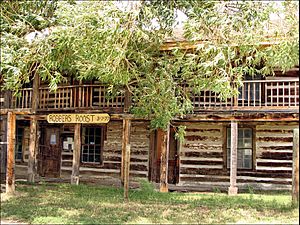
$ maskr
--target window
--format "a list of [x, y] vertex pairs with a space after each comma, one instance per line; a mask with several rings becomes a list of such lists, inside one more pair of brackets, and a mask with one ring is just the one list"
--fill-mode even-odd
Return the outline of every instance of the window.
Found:
[[[253, 158], [252, 160], [253, 154], [253, 130], [250, 128], [238, 128], [238, 139], [237, 160], [237, 168], [244, 169], [252, 169], [252, 164]], [[227, 127], [227, 168], [230, 168], [230, 157], [231, 137], [231, 129]]]
[[81, 162], [84, 163], [96, 163], [101, 164], [102, 162], [102, 155], [103, 137], [102, 132], [103, 128], [99, 127], [83, 127], [82, 134], [83, 135], [82, 139], [81, 158]]

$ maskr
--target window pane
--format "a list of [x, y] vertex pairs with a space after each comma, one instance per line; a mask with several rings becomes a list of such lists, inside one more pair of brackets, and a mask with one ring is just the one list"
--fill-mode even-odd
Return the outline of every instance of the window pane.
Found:
[[[252, 167], [252, 152], [253, 154], [252, 148], [253, 146], [252, 141], [253, 143], [252, 136], [252, 129], [250, 128], [239, 128], [238, 133], [238, 140], [237, 159], [237, 167], [241, 169], [251, 169]], [[230, 141], [230, 128], [228, 128], [227, 131], [227, 168], [230, 168]]]
[[246, 148], [252, 148], [252, 138], [246, 138], [244, 139], [244, 143], [243, 147]]
[[84, 127], [85, 131], [83, 137], [85, 140], [85, 144], [84, 144], [82, 149], [82, 153], [84, 153], [82, 158], [82, 162], [99, 163], [100, 163], [101, 155], [101, 128]]
[[244, 137], [247, 138], [252, 138], [252, 129], [248, 128], [247, 127], [244, 131]]

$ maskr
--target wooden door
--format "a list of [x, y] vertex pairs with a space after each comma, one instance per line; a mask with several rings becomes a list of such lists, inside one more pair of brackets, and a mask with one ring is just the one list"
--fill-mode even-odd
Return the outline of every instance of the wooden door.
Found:
[[173, 127], [170, 128], [169, 146], [169, 150], [168, 169], [168, 183], [170, 184], [174, 184], [178, 183], [179, 173], [178, 156], [178, 152], [177, 141], [175, 138], [175, 128]]
[[42, 143], [40, 147], [39, 156], [39, 174], [44, 177], [54, 177], [56, 178], [60, 176], [61, 153], [61, 148], [60, 129], [59, 127], [46, 127], [44, 130], [44, 137]]
[[[161, 154], [161, 147], [162, 137], [161, 130], [156, 130], [151, 134], [150, 141], [151, 148], [150, 149], [150, 159], [149, 180], [157, 183], [160, 182], [160, 176]], [[177, 141], [175, 138], [175, 132], [174, 128], [170, 128], [169, 145], [169, 149], [168, 170], [168, 183], [173, 184], [174, 184], [178, 183], [179, 173], [178, 152]]]

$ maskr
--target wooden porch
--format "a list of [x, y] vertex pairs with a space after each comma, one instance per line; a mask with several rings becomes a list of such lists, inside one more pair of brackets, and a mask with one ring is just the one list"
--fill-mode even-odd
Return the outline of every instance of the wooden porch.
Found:
[[[299, 107], [299, 78], [292, 78], [285, 80], [252, 80], [243, 82], [243, 86], [239, 89], [240, 93], [239, 96], [232, 97], [225, 100], [218, 99], [218, 94], [210, 90], [204, 91], [198, 94], [194, 94], [190, 97], [195, 113], [203, 111], [274, 111], [284, 112], [287, 111], [297, 111]], [[111, 97], [107, 97], [107, 87], [102, 85], [72, 85], [68, 86], [59, 86], [56, 91], [50, 92], [49, 87], [40, 87], [38, 91], [38, 97], [37, 112], [62, 111], [87, 111], [118, 113], [126, 113], [132, 104], [131, 97], [129, 93], [121, 89], [119, 94]], [[20, 96], [12, 96], [10, 92], [0, 92], [0, 99], [1, 109], [29, 110], [32, 108], [33, 88], [25, 88], [20, 91]]]

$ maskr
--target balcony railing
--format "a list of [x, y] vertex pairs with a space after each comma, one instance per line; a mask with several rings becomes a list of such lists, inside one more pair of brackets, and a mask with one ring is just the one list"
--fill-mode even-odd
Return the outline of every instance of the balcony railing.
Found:
[[[225, 100], [221, 100], [216, 93], [208, 90], [196, 95], [192, 95], [191, 99], [195, 112], [209, 110], [213, 111], [228, 110], [281, 110], [297, 110], [299, 106], [299, 78], [287, 80], [260, 80], [244, 81], [243, 86], [239, 88], [240, 93], [239, 96], [229, 98]], [[71, 86], [59, 86], [55, 92], [50, 92], [48, 87], [43, 87], [39, 88], [39, 98], [38, 111], [52, 111], [81, 110], [112, 112], [119, 113], [126, 112], [130, 106], [130, 96], [123, 90], [118, 95], [107, 99], [107, 87], [99, 85], [73, 85]], [[13, 96], [8, 105], [2, 93], [0, 93], [1, 104], [2, 108], [6, 107], [17, 109], [30, 109], [32, 100], [32, 89], [22, 89], [20, 97]]]
[[243, 86], [239, 88], [239, 96], [229, 98], [225, 100], [222, 100], [218, 98], [217, 94], [211, 91], [202, 91], [199, 95], [195, 95], [191, 98], [194, 107], [194, 111], [209, 110], [229, 109], [238, 110], [261, 110], [272, 109], [277, 110], [291, 109], [298, 108], [299, 104], [299, 79], [294, 79], [290, 80], [258, 80], [244, 81]]
[[91, 110], [111, 111], [112, 110], [115, 112], [123, 112], [125, 105], [125, 94], [121, 93], [120, 95], [108, 98], [106, 97], [107, 90], [107, 86], [93, 85], [79, 85], [75, 86], [64, 86], [58, 87], [55, 92], [50, 92], [48, 87], [39, 89], [39, 110], [70, 110], [74, 109]]

